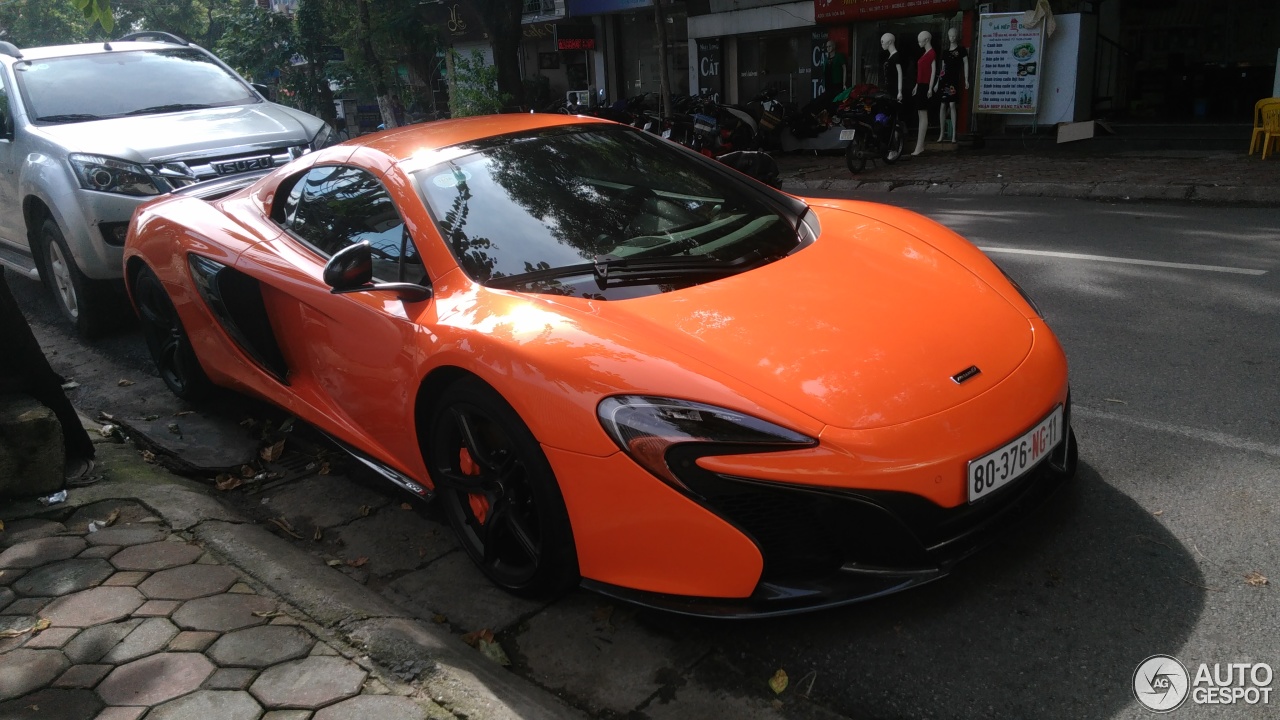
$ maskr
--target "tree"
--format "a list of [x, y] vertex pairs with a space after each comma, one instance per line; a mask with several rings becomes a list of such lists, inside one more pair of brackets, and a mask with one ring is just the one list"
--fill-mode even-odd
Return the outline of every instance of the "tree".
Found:
[[82, 42], [105, 37], [105, 33], [94, 25], [71, 1], [51, 3], [47, 0], [19, 0], [0, 6], [0, 25], [8, 30], [3, 39], [22, 47], [42, 46]]
[[329, 36], [322, 0], [300, 0], [294, 21], [298, 53], [306, 62], [304, 73], [305, 86], [301, 95], [305, 109], [319, 116], [331, 125], [336, 125], [336, 112], [333, 95], [326, 71], [328, 60], [328, 46], [325, 42]]
[[522, 38], [521, 20], [523, 8], [523, 0], [474, 0], [492, 40], [494, 64], [497, 69], [497, 86], [500, 94], [511, 97], [513, 105], [524, 106], [525, 94], [520, 70], [521, 64], [519, 49]]

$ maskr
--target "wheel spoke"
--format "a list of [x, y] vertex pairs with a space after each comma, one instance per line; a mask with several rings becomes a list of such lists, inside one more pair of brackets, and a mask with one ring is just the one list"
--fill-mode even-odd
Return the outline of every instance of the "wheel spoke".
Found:
[[453, 415], [455, 424], [472, 459], [486, 471], [495, 472], [499, 466], [499, 462], [488, 449], [479, 442], [471, 417], [461, 409], [453, 408], [451, 411]]
[[519, 514], [513, 511], [508, 511], [502, 517], [508, 531], [521, 549], [536, 565], [540, 558], [540, 551]]
[[442, 484], [465, 493], [484, 492], [491, 483], [485, 480], [483, 476], [466, 474], [447, 467], [439, 467], [438, 472]]

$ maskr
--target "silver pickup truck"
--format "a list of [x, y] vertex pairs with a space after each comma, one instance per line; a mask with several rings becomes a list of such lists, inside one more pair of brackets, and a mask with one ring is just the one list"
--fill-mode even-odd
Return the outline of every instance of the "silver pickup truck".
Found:
[[51, 289], [62, 312], [84, 337], [92, 337], [113, 326], [127, 307], [119, 297], [123, 243], [133, 208], [147, 199], [203, 181], [274, 167], [337, 139], [320, 118], [267, 101], [262, 93], [207, 51], [165, 33], [137, 33], [119, 41], [23, 49], [0, 41], [0, 264], [29, 278], [42, 280]]

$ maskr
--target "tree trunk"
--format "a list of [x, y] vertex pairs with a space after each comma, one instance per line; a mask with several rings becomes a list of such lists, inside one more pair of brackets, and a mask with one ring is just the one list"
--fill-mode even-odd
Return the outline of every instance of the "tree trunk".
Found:
[[357, 0], [360, 26], [360, 36], [363, 59], [368, 71], [373, 75], [378, 104], [385, 128], [390, 129], [398, 126], [388, 88], [381, 64], [373, 48], [369, 4], [369, 0]]
[[662, 0], [654, 0], [654, 11], [657, 34], [659, 73], [659, 115], [664, 118], [672, 114], [670, 85], [668, 71], [668, 47], [666, 23], [666, 16]]
[[521, 71], [520, 46], [522, 39], [522, 27], [521, 23], [523, 4], [522, 0], [478, 0], [477, 4], [484, 23], [491, 36], [494, 64], [497, 70], [497, 82], [499, 93], [505, 96], [503, 103], [506, 107], [522, 107], [526, 99]]

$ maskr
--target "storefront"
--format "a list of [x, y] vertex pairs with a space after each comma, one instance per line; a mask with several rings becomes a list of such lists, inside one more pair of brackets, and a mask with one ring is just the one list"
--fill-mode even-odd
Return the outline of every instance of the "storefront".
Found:
[[[895, 36], [897, 50], [911, 60], [906, 67], [915, 68], [915, 62], [925, 50], [918, 45], [917, 38], [921, 31], [928, 31], [932, 37], [932, 47], [940, 56], [947, 42], [947, 31], [954, 28], [960, 31], [960, 44], [971, 48], [972, 30], [964, 21], [966, 15], [960, 12], [961, 0], [815, 0], [815, 21], [830, 28], [833, 35], [839, 35], [849, 39], [847, 50], [855, 84], [867, 83], [882, 86], [881, 69], [886, 54], [881, 45], [881, 37], [888, 32]], [[968, 103], [967, 96], [961, 102]]]
[[776, 90], [778, 99], [803, 105], [822, 91], [815, 83], [823, 59], [822, 48], [827, 36], [825, 28], [816, 27], [813, 20], [813, 1], [779, 3], [775, 0], [704, 0], [689, 3], [688, 33], [690, 38], [688, 82], [693, 93], [704, 91], [720, 95], [723, 102], [744, 104], [766, 89]]

